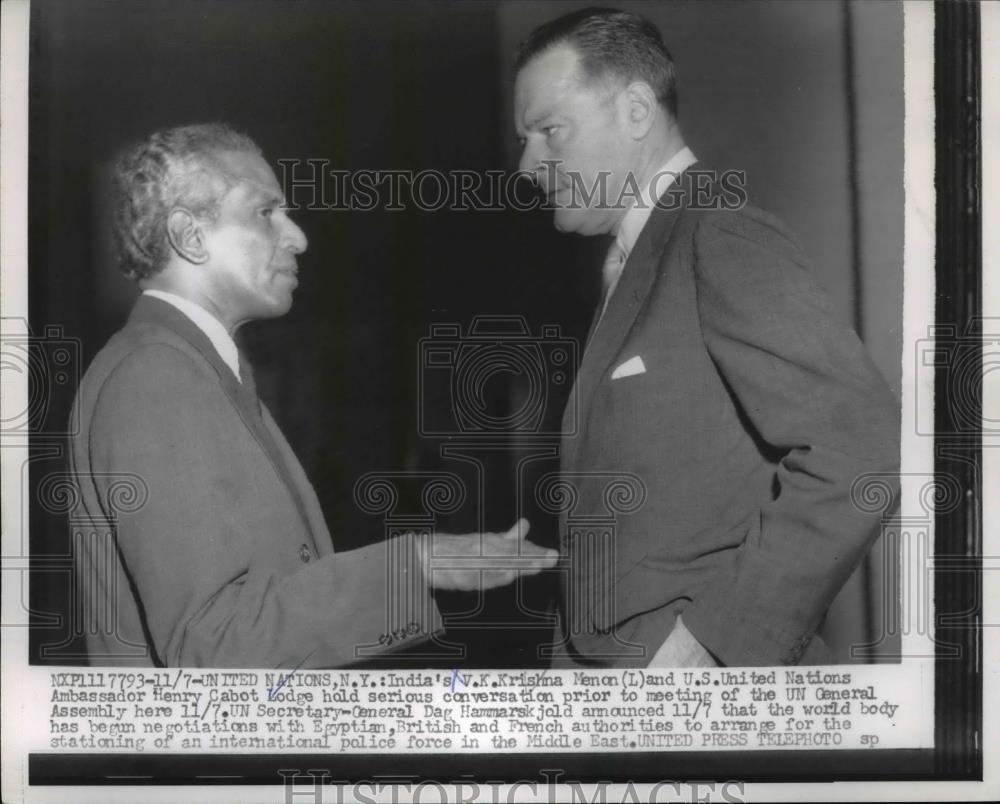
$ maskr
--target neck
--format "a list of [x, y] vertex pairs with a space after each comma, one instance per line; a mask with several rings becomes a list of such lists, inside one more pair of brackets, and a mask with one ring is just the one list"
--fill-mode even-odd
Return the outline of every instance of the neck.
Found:
[[166, 268], [153, 276], [139, 281], [140, 290], [158, 290], [176, 295], [199, 306], [221, 323], [232, 337], [243, 321], [232, 321], [225, 313], [197, 283], [188, 281], [183, 272], [175, 271]]
[[658, 135], [647, 138], [639, 152], [634, 174], [640, 187], [644, 187], [649, 182], [659, 169], [685, 147], [684, 139], [676, 123], [672, 122]]

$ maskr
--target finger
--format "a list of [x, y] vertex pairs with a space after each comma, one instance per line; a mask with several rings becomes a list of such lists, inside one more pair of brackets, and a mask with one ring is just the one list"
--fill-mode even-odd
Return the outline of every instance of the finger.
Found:
[[519, 544], [519, 548], [518, 555], [525, 557], [554, 558], [558, 558], [559, 553], [556, 549], [544, 547], [534, 542], [526, 540]]
[[526, 568], [520, 570], [526, 574], [535, 574], [541, 571], [555, 566], [558, 562], [559, 554], [556, 550], [545, 548], [537, 548], [538, 551]]
[[558, 551], [539, 548], [539, 552], [532, 555], [517, 555], [513, 554], [488, 556], [483, 555], [475, 556], [471, 555], [440, 557], [434, 561], [434, 573], [442, 575], [440, 583], [447, 584], [453, 583], [447, 576], [458, 576], [467, 573], [507, 574], [511, 581], [518, 574], [533, 575], [556, 565], [558, 558]]
[[558, 552], [546, 550], [544, 555], [531, 558], [518, 558], [515, 566], [509, 566], [486, 571], [482, 573], [483, 583], [483, 588], [493, 588], [510, 584], [520, 577], [531, 577], [556, 565], [558, 557]]
[[524, 539], [530, 530], [530, 523], [526, 518], [522, 517], [504, 534], [504, 538], [515, 539]]
[[556, 565], [558, 558], [558, 551], [541, 548], [536, 548], [541, 552], [532, 556], [512, 556], [487, 558], [483, 556], [452, 557], [438, 562], [438, 567], [434, 575], [434, 585], [439, 588], [446, 588], [463, 590], [490, 589], [508, 585], [520, 577], [530, 577]]
[[502, 559], [506, 557], [515, 558], [520, 566], [522, 564], [527, 567], [538, 566], [544, 567], [554, 566], [558, 559], [559, 551], [544, 547], [528, 540], [515, 539], [506, 535], [498, 539], [487, 540], [484, 544], [483, 557]]
[[488, 536], [482, 540], [482, 556], [491, 558], [514, 557], [530, 559], [552, 555], [557, 556], [559, 552], [541, 546], [531, 541], [513, 536], [509, 533]]
[[507, 571], [532, 575], [557, 565], [559, 556], [558, 551], [536, 547], [531, 554], [520, 553], [503, 556], [496, 556], [484, 557], [481, 567], [488, 571]]

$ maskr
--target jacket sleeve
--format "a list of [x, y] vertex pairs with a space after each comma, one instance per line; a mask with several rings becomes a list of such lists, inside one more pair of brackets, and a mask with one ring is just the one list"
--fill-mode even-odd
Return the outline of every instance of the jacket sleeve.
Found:
[[709, 595], [693, 601], [684, 612], [684, 622], [700, 642], [728, 666], [796, 664], [830, 603], [868, 550], [878, 531], [878, 518], [852, 504], [851, 486], [863, 472], [887, 473], [898, 488], [900, 407], [854, 332], [838, 323], [829, 303], [804, 266], [800, 253], [773, 218], [749, 209], [739, 213], [706, 215], [695, 231], [695, 274], [698, 310], [704, 341], [722, 379], [758, 437], [780, 453], [773, 496], [761, 500], [759, 538], [756, 529], [741, 549], [732, 577], [720, 578]]
[[[102, 388], [91, 425], [89, 449], [99, 499], [108, 499], [103, 473], [128, 472], [140, 475], [148, 486], [148, 500], [140, 509], [118, 520], [117, 544], [148, 631], [147, 638], [159, 661], [168, 666], [249, 667], [344, 666], [360, 659], [359, 652], [396, 648], [440, 628], [440, 619], [418, 565], [411, 536], [400, 537], [357, 550], [330, 554], [290, 572], [269, 565], [255, 546], [272, 536], [251, 532], [260, 526], [260, 506], [276, 476], [250, 472], [240, 450], [233, 446], [237, 413], [212, 376], [187, 355], [166, 345], [153, 345], [132, 353], [115, 369]], [[276, 530], [272, 538], [279, 542], [296, 537]], [[389, 598], [397, 603], [387, 615]]]

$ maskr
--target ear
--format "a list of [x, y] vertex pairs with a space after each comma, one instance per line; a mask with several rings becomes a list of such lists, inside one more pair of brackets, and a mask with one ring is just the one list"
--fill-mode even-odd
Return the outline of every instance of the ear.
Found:
[[167, 224], [167, 236], [173, 251], [186, 261], [198, 265], [204, 264], [209, 258], [202, 227], [198, 220], [188, 209], [181, 207], [175, 207], [169, 214]]
[[649, 84], [643, 81], [635, 81], [626, 87], [623, 93], [626, 122], [629, 132], [634, 139], [644, 139], [651, 129], [660, 112], [659, 104], [653, 91]]

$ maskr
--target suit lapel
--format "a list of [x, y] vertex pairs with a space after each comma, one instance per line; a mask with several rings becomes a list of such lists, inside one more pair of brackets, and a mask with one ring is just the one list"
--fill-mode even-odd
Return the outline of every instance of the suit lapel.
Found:
[[154, 297], [141, 295], [133, 309], [129, 321], [139, 324], [148, 323], [166, 327], [189, 343], [215, 371], [225, 393], [237, 410], [245, 424], [263, 448], [265, 435], [262, 425], [259, 421], [259, 411], [255, 410], [256, 394], [239, 381], [203, 332], [185, 315], [170, 304]]
[[[687, 204], [690, 183], [686, 172], [679, 178], [681, 193], [674, 192], [672, 204], [659, 206], [653, 210], [627, 260], [617, 287], [609, 300], [603, 319], [598, 322], [596, 313], [589, 338], [571, 395], [564, 422], [563, 433], [571, 432], [571, 405], [576, 405], [576, 416], [581, 428], [586, 421], [594, 392], [617, 354], [646, 302], [656, 280], [661, 255], [669, 241], [678, 217]], [[566, 452], [568, 456], [573, 454], [576, 439], [570, 439]]]
[[256, 392], [252, 369], [241, 350], [239, 354], [242, 383], [234, 374], [218, 353], [205, 333], [180, 311], [168, 303], [154, 297], [143, 295], [137, 300], [129, 319], [130, 323], [142, 324], [149, 323], [166, 327], [189, 343], [213, 368], [227, 397], [236, 409], [241, 419], [268, 459], [277, 475], [288, 490], [308, 530], [313, 531], [306, 509], [299, 490], [293, 481], [272, 435], [267, 428]]

